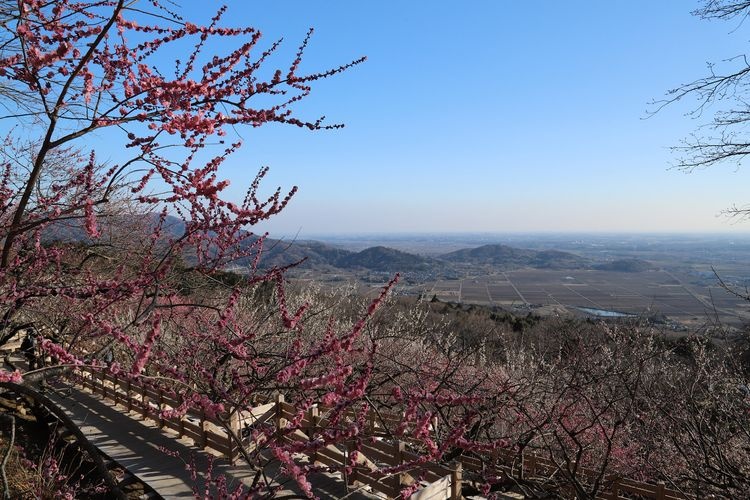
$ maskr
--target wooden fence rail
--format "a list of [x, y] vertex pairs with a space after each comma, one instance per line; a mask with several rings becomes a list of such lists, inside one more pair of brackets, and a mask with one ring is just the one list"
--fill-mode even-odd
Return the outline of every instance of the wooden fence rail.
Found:
[[[353, 441], [340, 446], [311, 446], [307, 455], [311, 463], [319, 463], [340, 471], [345, 481], [356, 487], [365, 486], [390, 498], [399, 497], [402, 489], [419, 482], [420, 488], [412, 499], [460, 499], [463, 473], [491, 473], [498, 476], [533, 478], [552, 475], [559, 468], [552, 460], [526, 453], [521, 461], [511, 450], [499, 450], [481, 457], [463, 454], [458, 461], [449, 465], [434, 463], [419, 463], [419, 455], [409, 451], [410, 440], [393, 440], [387, 430], [402, 421], [399, 415], [381, 413], [367, 416], [368, 436], [360, 436], [358, 450]], [[298, 410], [280, 395], [274, 400], [245, 411], [231, 411], [215, 417], [192, 411], [183, 416], [165, 416], [164, 411], [178, 408], [181, 402], [172, 394], [143, 382], [126, 379], [98, 369], [80, 366], [69, 377], [72, 381], [141, 415], [194, 441], [197, 446], [219, 452], [233, 463], [239, 455], [239, 445], [226, 429], [230, 428], [236, 436], [243, 436], [243, 431], [262, 425], [273, 426], [273, 431], [281, 433], [281, 439], [308, 443], [315, 439], [317, 433], [329, 426], [330, 408], [320, 406], [307, 409], [298, 426], [291, 428], [286, 425], [300, 416]], [[686, 500], [688, 496], [664, 486], [640, 482], [608, 475], [604, 482], [604, 491], [597, 497], [603, 499], [639, 498], [659, 500]], [[580, 468], [577, 477], [590, 480], [596, 476], [596, 471]], [[257, 443], [244, 438], [242, 445], [249, 449], [262, 445], [262, 433]], [[346, 473], [354, 449], [357, 449], [356, 462], [350, 474]], [[381, 471], [406, 465], [410, 466], [391, 475]], [[353, 419], [357, 416], [350, 410], [339, 417]]]
[[[164, 411], [178, 408], [181, 403], [175, 396], [144, 382], [123, 378], [95, 368], [79, 367], [68, 376], [71, 381], [135, 412], [158, 423], [160, 427], [174, 430], [182, 437], [188, 437], [199, 447], [219, 452], [232, 462], [238, 457], [239, 447], [227, 431], [227, 426], [239, 437], [244, 429], [260, 425], [273, 425], [276, 431], [284, 432], [287, 423], [297, 417], [297, 409], [284, 401], [282, 394], [275, 401], [241, 412], [229, 412], [219, 417], [210, 417], [203, 412], [189, 412], [183, 416], [165, 416]], [[388, 443], [373, 435], [370, 441], [361, 446], [351, 474], [342, 473], [345, 481], [355, 487], [368, 486], [373, 491], [392, 498], [400, 496], [401, 490], [418, 480], [425, 486], [413, 495], [413, 499], [442, 498], [459, 499], [461, 490], [461, 464], [450, 468], [437, 464], [424, 464], [396, 474], [384, 474], [380, 469], [399, 466], [406, 462], [416, 460], [417, 455], [406, 452], [407, 442]], [[299, 430], [288, 430], [282, 439], [309, 442], [318, 430], [324, 428], [328, 423], [325, 413], [330, 409], [312, 407], [308, 410], [302, 420]], [[310, 460], [344, 472], [349, 464], [353, 442], [343, 447], [328, 445], [307, 454]], [[374, 434], [384, 434], [382, 422], [367, 422]], [[242, 444], [250, 448], [262, 444], [245, 441]]]
[[203, 412], [190, 411], [184, 416], [165, 417], [164, 411], [178, 408], [181, 403], [175, 396], [147, 384], [119, 377], [110, 373], [82, 366], [68, 376], [72, 381], [118, 404], [125, 406], [128, 411], [133, 411], [144, 417], [157, 422], [160, 428], [168, 428], [177, 432], [180, 437], [188, 437], [198, 446], [205, 449], [210, 449], [220, 453], [233, 463], [239, 455], [239, 447], [226, 430], [224, 425], [230, 425], [237, 431], [241, 431], [236, 413], [222, 415], [224, 423], [216, 416], [212, 417]]

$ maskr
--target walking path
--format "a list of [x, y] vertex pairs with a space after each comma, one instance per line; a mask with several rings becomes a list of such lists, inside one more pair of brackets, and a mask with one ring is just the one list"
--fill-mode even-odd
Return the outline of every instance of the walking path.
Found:
[[[72, 419], [91, 443], [99, 449], [102, 454], [136, 477], [163, 498], [194, 498], [194, 487], [204, 497], [205, 473], [208, 469], [209, 457], [208, 452], [194, 445], [192, 440], [180, 437], [170, 430], [160, 429], [156, 423], [111, 401], [71, 385], [58, 382], [45, 394]], [[352, 491], [337, 474], [314, 473], [308, 476], [317, 497], [324, 499], [371, 499], [380, 497], [361, 491]], [[254, 471], [239, 461], [234, 467], [223, 458], [213, 457], [213, 477], [225, 476], [230, 492], [242, 484], [250, 487], [255, 476]], [[263, 472], [266, 477], [284, 480], [283, 488], [276, 493], [276, 498], [300, 498], [305, 497], [295, 483], [280, 475], [277, 467], [266, 467]], [[15, 349], [6, 360], [24, 371], [27, 364]], [[194, 481], [187, 466], [192, 461], [200, 476]]]
[[[206, 452], [193, 445], [192, 441], [160, 428], [155, 423], [98, 396], [76, 388], [62, 384], [49, 395], [75, 422], [91, 442], [105, 455], [142, 481], [164, 498], [176, 498], [193, 497], [193, 487], [197, 486], [202, 493], [204, 482], [200, 480], [196, 483], [185, 465], [194, 459], [198, 471], [206, 471], [208, 467], [208, 456]], [[231, 491], [241, 483], [249, 486], [255, 475], [248, 466], [231, 466], [226, 460], [216, 457], [213, 464], [214, 476], [225, 475]], [[334, 475], [324, 474], [311, 474], [310, 479], [316, 495], [321, 498], [342, 498], [348, 493], [344, 482]], [[297, 496], [301, 494], [294, 483], [285, 483], [283, 490], [278, 493], [277, 497]], [[374, 498], [363, 493], [354, 493], [347, 498]], [[266, 469], [264, 473], [273, 478], [279, 471]]]

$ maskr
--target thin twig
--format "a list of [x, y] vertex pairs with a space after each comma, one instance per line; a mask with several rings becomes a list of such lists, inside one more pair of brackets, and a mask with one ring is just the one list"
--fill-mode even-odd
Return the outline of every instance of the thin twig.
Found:
[[3, 415], [3, 418], [10, 420], [10, 434], [9, 441], [0, 466], [0, 472], [2, 476], [2, 482], [4, 490], [3, 497], [5, 499], [10, 499], [10, 489], [7, 478], [6, 471], [6, 466], [13, 448], [15, 439], [15, 418], [11, 415]]

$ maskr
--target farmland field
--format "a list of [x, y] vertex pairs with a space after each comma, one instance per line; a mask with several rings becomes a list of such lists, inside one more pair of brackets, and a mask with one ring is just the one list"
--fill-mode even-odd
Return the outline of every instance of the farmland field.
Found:
[[[403, 276], [396, 293], [414, 296], [421, 295], [447, 302], [497, 307], [518, 313], [593, 315], [609, 316], [626, 315], [646, 316], [652, 321], [669, 324], [676, 329], [698, 329], [711, 322], [738, 327], [750, 324], [750, 301], [743, 296], [750, 296], [750, 234], [726, 235], [554, 235], [512, 235], [458, 234], [453, 235], [376, 235], [342, 238], [332, 237], [329, 241], [348, 251], [358, 251], [385, 244], [402, 252], [415, 252], [408, 255], [395, 253], [391, 250], [381, 253], [384, 258], [375, 262], [361, 261], [359, 266], [311, 266], [298, 272], [297, 277], [329, 283], [356, 282], [365, 293], [374, 294], [398, 271]], [[722, 288], [722, 281], [739, 295], [733, 295]], [[398, 258], [393, 265], [381, 265], [390, 257]], [[420, 265], [409, 268], [408, 263], [417, 261]], [[477, 249], [476, 255], [466, 251]], [[462, 252], [458, 257], [450, 252]]]
[[750, 304], [720, 288], [693, 284], [689, 277], [662, 270], [636, 273], [626, 273], [589, 270], [570, 270], [564, 271], [524, 269], [480, 277], [475, 277], [456, 280], [442, 280], [426, 284], [425, 293], [444, 301], [497, 306], [507, 309], [524, 310], [544, 309], [577, 314], [582, 314], [581, 308], [597, 309], [636, 315], [662, 314], [679, 323], [696, 325], [717, 319], [725, 323], [737, 324], [750, 319]]

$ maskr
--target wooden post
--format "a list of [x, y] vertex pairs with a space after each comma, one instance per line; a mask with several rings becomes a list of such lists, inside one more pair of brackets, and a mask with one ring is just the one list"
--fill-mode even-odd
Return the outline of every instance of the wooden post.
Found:
[[118, 404], [123, 404], [122, 396], [122, 392], [121, 394], [120, 391], [123, 387], [123, 380], [122, 380], [116, 375], [115, 374], [117, 399]]
[[[314, 435], [317, 430], [319, 419], [319, 410], [317, 407], [313, 407], [308, 410], [309, 426], [307, 430], [309, 440], [312, 441], [314, 440]], [[315, 463], [317, 457], [317, 453], [313, 450], [310, 455], [310, 463], [313, 464]]]
[[165, 421], [163, 417], [163, 389], [159, 387], [158, 394], [158, 409], [159, 413], [158, 418], [159, 427], [160, 429], [164, 428], [165, 424]]
[[658, 482], [656, 486], [656, 500], [664, 500], [666, 495], [665, 494], [665, 483], [663, 482]]
[[[528, 476], [530, 477], [535, 475], [536, 471], [536, 454], [532, 453], [529, 459], [529, 471]], [[522, 463], [522, 467], [523, 469], [523, 465]]]
[[320, 418], [319, 415], [319, 407], [313, 407], [308, 410], [308, 417], [310, 423], [307, 430], [308, 432], [308, 436], [312, 439], [317, 429]]
[[275, 413], [276, 411], [275, 423], [278, 431], [280, 432], [287, 424], [286, 419], [283, 418], [283, 403], [285, 402], [285, 398], [283, 394], [277, 394], [275, 400], [276, 398], [276, 402]]
[[453, 462], [453, 469], [451, 473], [451, 493], [450, 500], [460, 500], [462, 497], [462, 464], [459, 462]]
[[208, 441], [207, 430], [208, 424], [205, 417], [205, 411], [201, 411], [200, 423], [201, 435], [200, 439], [199, 446], [204, 449], [208, 446]]
[[128, 412], [132, 411], [132, 403], [131, 384], [131, 380], [127, 378], [126, 387], [127, 409]]
[[[406, 448], [406, 444], [402, 441], [398, 441], [393, 444], [393, 456], [395, 460], [395, 466], [400, 466], [403, 462], [403, 454]], [[405, 481], [405, 476], [402, 471], [394, 476], [394, 487], [396, 490], [400, 490], [402, 485]]]
[[619, 486], [620, 480], [619, 478], [615, 478], [612, 482], [611, 491], [611, 496], [610, 498], [614, 500], [618, 500], [619, 498]]
[[376, 417], [377, 417], [371, 409], [368, 413], [368, 429], [369, 433], [371, 436], [375, 436], [376, 432]]
[[116, 406], [118, 403], [118, 379], [116, 374], [113, 374], [113, 390], [114, 402]]
[[237, 445], [232, 437], [232, 433], [241, 438], [242, 435], [240, 415], [240, 411], [236, 408], [229, 416], [229, 427], [232, 432], [227, 432], [227, 457], [231, 465], [234, 465], [238, 454]]
[[141, 395], [141, 414], [143, 415], [144, 419], [149, 417], [150, 412], [149, 411], [150, 406], [149, 403], [149, 399], [146, 393], [146, 388], [143, 386], [139, 386], [139, 391]]
[[101, 386], [101, 391], [103, 398], [107, 398], [106, 374], [102, 371], [99, 372], [100, 376]]

